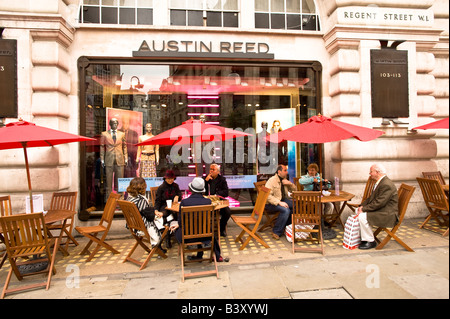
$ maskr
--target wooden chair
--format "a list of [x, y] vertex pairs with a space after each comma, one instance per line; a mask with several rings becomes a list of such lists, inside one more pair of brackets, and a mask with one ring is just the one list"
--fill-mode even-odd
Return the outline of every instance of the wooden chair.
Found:
[[[434, 218], [441, 227], [448, 226], [449, 220], [448, 221], [449, 204], [448, 200], [446, 196], [442, 187], [438, 181], [434, 179], [420, 178], [416, 178], [418, 182], [421, 189], [426, 206], [430, 213], [422, 224], [419, 228], [432, 229], [426, 225], [430, 219]], [[442, 233], [445, 237], [448, 233], [448, 231]], [[442, 212], [447, 212], [447, 215], [446, 215]]]
[[[293, 201], [292, 230], [292, 252], [299, 251], [320, 251], [323, 255], [323, 247], [322, 224], [321, 220], [322, 214], [321, 192], [317, 191], [296, 191], [292, 193]], [[309, 241], [314, 241], [320, 244], [320, 248], [310, 248], [296, 247], [295, 244], [296, 240]], [[304, 232], [309, 235], [304, 239], [296, 239], [296, 233]], [[312, 236], [313, 232], [317, 234], [317, 239]], [[299, 228], [295, 227], [299, 224]]]
[[0, 196], [0, 215], [1, 217], [8, 216], [12, 215], [11, 200], [10, 195], [5, 195], [7, 196]]
[[[0, 217], [8, 216], [12, 215], [11, 203], [11, 199], [9, 195], [5, 195], [7, 196], [0, 196]], [[6, 260], [7, 256], [6, 250], [2, 250], [0, 251], [3, 255], [1, 257], [0, 266], [0, 270]], [[0, 233], [0, 242], [3, 242], [3, 239]]]
[[[241, 233], [236, 237], [235, 242], [241, 241], [242, 245], [239, 249], [242, 250], [246, 247], [252, 238], [254, 239], [267, 249], [270, 246], [257, 234], [257, 230], [262, 219], [265, 204], [270, 193], [270, 189], [263, 186], [259, 190], [255, 205], [252, 212], [251, 216], [233, 215], [231, 217], [234, 222], [242, 229]], [[243, 235], [248, 234], [247, 238], [243, 242]], [[254, 227], [250, 228], [251, 224]]]
[[[50, 241], [48, 238], [43, 213], [33, 213], [31, 214], [22, 214], [0, 217], [0, 224], [2, 228], [8, 257], [11, 267], [7, 276], [1, 296], [2, 300], [7, 293], [9, 293], [42, 287], [45, 287], [47, 291], [50, 286], [52, 274], [57, 273], [54, 265], [56, 252], [58, 245], [58, 238], [56, 241], [52, 254], [50, 250]], [[42, 283], [35, 283], [19, 287], [8, 289], [9, 284], [12, 276], [13, 272], [19, 281], [22, 281], [24, 277], [37, 274], [48, 273], [46, 282]], [[23, 273], [18, 269], [22, 265], [27, 265], [47, 262], [47, 267], [43, 270], [38, 268], [32, 272]], [[20, 258], [29, 258], [29, 259], [22, 262], [17, 261]], [[35, 257], [41, 255], [46, 255], [40, 259]]]
[[445, 185], [446, 184], [442, 174], [440, 171], [436, 171], [434, 172], [422, 172], [423, 178], [432, 179], [438, 180], [441, 185]]
[[[76, 206], [77, 192], [56, 192], [52, 194], [52, 197], [49, 210], [69, 210], [74, 212], [74, 216], [76, 213]], [[47, 225], [47, 230], [54, 230], [56, 229], [64, 232], [63, 238], [67, 238], [63, 244], [61, 241], [61, 245], [65, 244], [65, 250], [67, 251], [69, 244], [72, 243], [76, 246], [78, 246], [78, 243], [72, 234], [74, 222], [73, 221], [73, 217], [66, 220], [66, 223], [64, 229], [62, 229], [62, 223]]]
[[351, 203], [347, 202], [346, 205], [354, 212], [361, 204], [363, 202], [370, 196], [376, 183], [376, 181], [369, 177], [366, 183], [366, 184], [362, 198], [360, 203], [356, 204], [357, 203]]
[[[401, 225], [405, 215], [410, 200], [415, 190], [415, 187], [402, 183], [398, 190], [398, 198], [399, 196], [398, 205], [398, 209], [399, 219], [397, 224], [390, 230], [386, 228], [382, 227], [378, 227], [374, 234], [375, 240], [379, 243], [376, 249], [381, 250], [392, 238], [396, 241], [407, 250], [411, 252], [415, 252], [395, 234]], [[382, 230], [386, 233], [386, 237], [381, 242], [377, 237]]]
[[[258, 232], [260, 232], [266, 229], [267, 228], [273, 228], [275, 224], [277, 217], [278, 219], [279, 212], [269, 212], [264, 209], [263, 214], [265, 215], [266, 219], [265, 223], [259, 228]], [[255, 188], [257, 192], [259, 196], [259, 191], [261, 187], [265, 186], [266, 181], [261, 181], [257, 182], [254, 182]], [[264, 205], [266, 204], [265, 202]]]
[[[181, 207], [181, 223], [180, 223], [182, 238], [180, 250], [181, 250], [182, 282], [183, 280], [188, 277], [210, 275], [215, 274], [219, 279], [216, 257], [214, 251], [214, 243], [215, 239], [214, 235], [215, 213], [214, 209], [212, 205], [202, 205], [200, 206], [191, 206]], [[198, 272], [186, 273], [184, 269], [186, 263], [209, 261], [214, 262], [215, 270], [207, 270]], [[201, 259], [188, 260], [186, 254], [201, 251], [205, 252], [209, 251], [209, 257]], [[209, 247], [203, 247], [203, 242], [207, 240], [211, 242]], [[202, 248], [198, 248], [198, 245], [202, 245]]]
[[156, 193], [159, 187], [150, 187], [150, 197], [152, 204], [153, 208], [155, 205], [156, 197]]
[[[93, 242], [98, 243], [96, 247], [88, 257], [86, 261], [90, 261], [95, 255], [102, 246], [115, 254], [119, 254], [119, 252], [110, 245], [104, 241], [108, 233], [111, 226], [117, 204], [121, 194], [111, 193], [108, 199], [103, 212], [99, 225], [95, 226], [75, 227], [78, 232], [84, 236], [90, 239], [87, 244], [81, 252], [80, 255], [89, 254], [89, 248]], [[99, 233], [102, 234], [101, 239], [97, 236]]]
[[[138, 209], [134, 203], [128, 201], [120, 200], [119, 199], [118, 203], [126, 220], [127, 225], [133, 237], [135, 238], [136, 242], [129, 253], [126, 257], [123, 262], [129, 261], [136, 264], [140, 266], [140, 270], [144, 269], [154, 254], [156, 253], [163, 258], [167, 258], [167, 255], [160, 249], [160, 245], [168, 233], [169, 228], [167, 225], [164, 230], [159, 243], [152, 248], [150, 244], [150, 248], [146, 243], [150, 243], [150, 236], [144, 223], [141, 215]], [[142, 247], [145, 251], [149, 253], [147, 257], [143, 263], [131, 257], [138, 245]]]
[[300, 177], [294, 177], [293, 179], [294, 183], [295, 187], [296, 185], [297, 191], [303, 191], [304, 189], [304, 187], [301, 183], [300, 185], [299, 179], [300, 181]]

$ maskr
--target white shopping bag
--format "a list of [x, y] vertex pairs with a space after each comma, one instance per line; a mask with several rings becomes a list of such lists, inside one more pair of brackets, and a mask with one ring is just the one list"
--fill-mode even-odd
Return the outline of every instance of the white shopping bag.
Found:
[[360, 231], [359, 219], [358, 221], [357, 215], [356, 215], [349, 216], [345, 225], [343, 244], [343, 248], [351, 250], [358, 248], [361, 242]]
[[[292, 242], [292, 224], [285, 227], [285, 234], [288, 241], [288, 242]], [[295, 238], [298, 239], [306, 239], [309, 235], [311, 233], [305, 232], [296, 232]], [[297, 230], [304, 229], [311, 229], [314, 227], [311, 225], [304, 225], [298, 224], [294, 226]]]

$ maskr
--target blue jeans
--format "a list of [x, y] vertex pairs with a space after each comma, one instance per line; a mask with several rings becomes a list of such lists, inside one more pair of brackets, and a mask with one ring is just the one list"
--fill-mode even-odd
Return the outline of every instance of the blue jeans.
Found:
[[293, 204], [292, 200], [288, 199], [284, 199], [283, 202], [287, 203], [289, 207], [290, 208], [286, 208], [279, 205], [276, 206], [268, 203], [266, 204], [265, 208], [268, 212], [272, 212], [274, 213], [278, 212], [280, 213], [273, 228], [273, 233], [274, 233], [280, 237], [283, 233], [284, 235], [285, 228], [286, 226], [291, 224], [292, 221], [291, 216], [293, 208]]

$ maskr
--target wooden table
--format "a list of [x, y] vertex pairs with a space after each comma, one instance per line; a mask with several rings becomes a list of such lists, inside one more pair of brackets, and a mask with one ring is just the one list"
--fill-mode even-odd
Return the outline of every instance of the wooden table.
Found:
[[[351, 200], [356, 195], [343, 191], [339, 191], [339, 195], [335, 195], [335, 190], [331, 190], [331, 195], [327, 196], [322, 196], [321, 202], [324, 203], [332, 203], [334, 208], [333, 210], [334, 212], [333, 214], [323, 215], [324, 219], [331, 218], [332, 218], [330, 222], [330, 227], [334, 225], [338, 219], [344, 229], [344, 224], [341, 219], [341, 215], [346, 205], [347, 201]], [[343, 203], [340, 205], [338, 204]]]
[[[66, 256], [70, 255], [63, 245], [60, 244], [62, 239], [63, 234], [65, 230], [66, 223], [68, 218], [73, 218], [76, 212], [68, 210], [49, 210], [44, 216], [44, 220], [47, 226], [48, 225], [59, 222], [63, 223], [62, 224], [60, 234], [59, 232], [58, 249]], [[54, 237], [50, 230], [48, 230], [48, 233], [49, 237]]]

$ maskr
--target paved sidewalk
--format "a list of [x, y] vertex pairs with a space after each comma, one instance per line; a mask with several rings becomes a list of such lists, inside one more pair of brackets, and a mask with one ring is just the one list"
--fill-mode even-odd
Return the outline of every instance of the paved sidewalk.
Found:
[[[420, 220], [405, 220], [398, 236], [416, 251], [408, 252], [392, 240], [383, 250], [362, 251], [358, 249], [351, 251], [342, 248], [342, 231], [339, 227], [337, 239], [325, 241], [325, 254], [315, 253], [292, 253], [286, 238], [276, 241], [270, 237], [268, 231], [262, 235], [271, 247], [266, 249], [253, 242], [245, 250], [239, 251], [239, 245], [233, 242], [240, 229], [233, 222], [229, 223], [228, 236], [221, 241], [224, 256], [230, 257], [230, 263], [219, 263], [219, 279], [213, 276], [187, 279], [181, 283], [180, 260], [176, 243], [169, 252], [167, 259], [153, 258], [144, 270], [139, 271], [137, 265], [121, 262], [133, 244], [133, 240], [123, 229], [123, 221], [116, 220], [116, 229], [111, 232], [108, 242], [122, 253], [116, 256], [102, 249], [91, 262], [85, 263], [86, 257], [78, 254], [87, 242], [85, 238], [79, 237], [80, 246], [69, 248], [70, 256], [64, 257], [58, 252], [56, 267], [57, 272], [48, 291], [42, 289], [16, 294], [7, 295], [6, 299], [67, 299], [101, 298], [116, 299], [221, 299], [225, 300], [238, 299], [341, 299], [390, 299], [395, 298], [408, 299], [449, 298], [449, 251], [448, 238], [432, 231], [418, 229]], [[0, 281], [3, 286], [9, 266], [7, 261], [0, 271]], [[209, 268], [210, 264], [204, 262], [187, 268]], [[14, 275], [11, 285], [18, 283]], [[33, 277], [23, 279], [31, 282]], [[143, 253], [137, 250], [136, 257]]]

